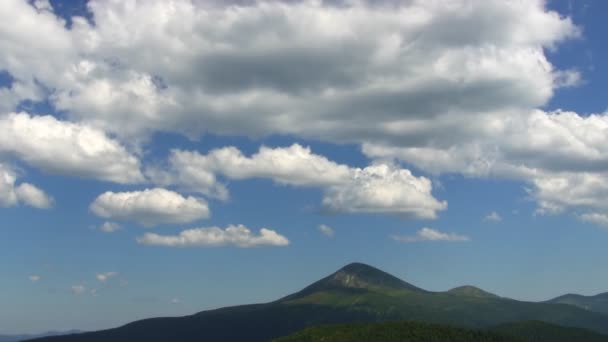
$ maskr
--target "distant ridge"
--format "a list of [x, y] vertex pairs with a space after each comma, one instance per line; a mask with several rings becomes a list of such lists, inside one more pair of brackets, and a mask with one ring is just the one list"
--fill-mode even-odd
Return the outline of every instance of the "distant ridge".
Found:
[[[472, 286], [466, 286], [443, 292], [431, 292], [417, 287], [374, 267], [360, 263], [351, 263], [296, 293], [270, 303], [235, 306], [200, 312], [189, 316], [156, 318], [136, 321], [117, 328], [87, 333], [37, 339], [42, 342], [131, 342], [135, 341], [158, 342], [172, 341], [189, 342], [210, 341], [233, 342], [265, 342], [313, 326], [359, 322], [364, 323], [404, 320], [447, 325], [455, 327], [478, 329], [488, 329], [500, 324], [525, 321], [541, 321], [563, 326], [583, 328], [608, 335], [608, 316], [571, 305], [527, 302], [498, 297]], [[534, 324], [524, 324], [521, 331], [547, 331], [553, 328]]]
[[608, 314], [608, 292], [591, 296], [587, 296], [576, 294], [569, 294], [563, 295], [547, 301], [547, 303], [558, 304], [566, 304], [576, 306], [586, 310], [597, 312], [605, 314]]
[[481, 289], [474, 286], [469, 285], [465, 285], [448, 290], [447, 293], [455, 295], [472, 297], [481, 298], [500, 298], [499, 296]]

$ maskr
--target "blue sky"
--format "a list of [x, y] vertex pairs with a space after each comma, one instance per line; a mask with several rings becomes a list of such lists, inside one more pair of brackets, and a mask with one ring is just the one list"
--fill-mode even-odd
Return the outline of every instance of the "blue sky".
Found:
[[374, 6], [361, 2], [285, 2], [116, 2], [10, 1], [0, 4], [0, 21], [15, 24], [0, 26], [0, 258], [0, 307], [0, 334], [69, 329], [101, 329], [152, 316], [181, 315], [228, 305], [269, 301], [295, 291], [352, 261], [367, 262], [423, 288], [438, 291], [469, 283], [500, 295], [525, 300], [544, 300], [566, 293], [593, 294], [608, 291], [608, 278], [603, 269], [608, 232], [608, 207], [603, 201], [608, 190], [605, 87], [607, 50], [603, 42], [605, 3], [601, 1], [450, 2], [450, 6], [422, 1], [399, 5], [390, 1]]

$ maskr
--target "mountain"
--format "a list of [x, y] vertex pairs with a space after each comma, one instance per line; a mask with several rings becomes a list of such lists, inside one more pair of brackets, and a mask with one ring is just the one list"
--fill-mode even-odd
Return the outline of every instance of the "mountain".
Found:
[[54, 331], [50, 331], [45, 333], [39, 334], [33, 334], [11, 335], [0, 335], [0, 342], [15, 342], [27, 340], [41, 337], [50, 336], [63, 335], [79, 333], [82, 331], [76, 330], [71, 330], [69, 331], [60, 331], [62, 332]]
[[432, 292], [419, 288], [376, 268], [358, 262], [349, 265], [293, 294], [269, 303], [238, 306], [206, 311], [183, 317], [157, 318], [138, 321], [117, 328], [94, 332], [66, 336], [42, 338], [36, 341], [61, 342], [149, 341], [226, 341], [267, 341], [309, 327], [324, 324], [405, 320], [452, 325], [461, 327], [486, 329], [501, 323], [534, 320], [565, 326], [585, 328], [608, 334], [608, 316], [582, 309], [571, 305], [523, 302], [489, 295], [484, 290], [467, 288], [443, 292]]
[[403, 321], [401, 322], [389, 322], [356, 324], [334, 325], [308, 328], [302, 331], [274, 340], [274, 342], [349, 342], [353, 341], [362, 342], [399, 342], [403, 341], [414, 342], [426, 342], [430, 341], [443, 342], [467, 342], [471, 341], [480, 342], [525, 342], [525, 340], [500, 333], [460, 328], [435, 324]]
[[528, 322], [505, 323], [490, 329], [491, 331], [519, 338], [527, 342], [539, 342], [543, 341], [558, 342], [585, 341], [586, 342], [608, 342], [608, 336], [599, 334], [585, 329], [564, 327], [550, 324], [538, 321], [526, 321]]
[[575, 294], [567, 294], [547, 301], [548, 303], [565, 304], [573, 305], [584, 309], [601, 313], [608, 314], [608, 293], [602, 293], [597, 295], [591, 296], [586, 296]]
[[366, 323], [321, 326], [308, 328], [288, 336], [277, 339], [273, 342], [313, 342], [380, 341], [384, 342], [401, 341], [420, 342], [435, 341], [439, 342], [466, 341], [480, 341], [491, 342], [495, 341], [514, 342], [576, 342], [580, 341], [591, 342], [608, 342], [608, 336], [592, 332], [584, 329], [563, 327], [537, 321], [530, 321], [504, 324], [485, 330], [473, 330], [444, 325], [405, 321], [398, 322]]
[[467, 285], [463, 286], [457, 287], [447, 291], [447, 293], [459, 296], [465, 296], [479, 298], [499, 298], [499, 296], [488, 292], [473, 286]]

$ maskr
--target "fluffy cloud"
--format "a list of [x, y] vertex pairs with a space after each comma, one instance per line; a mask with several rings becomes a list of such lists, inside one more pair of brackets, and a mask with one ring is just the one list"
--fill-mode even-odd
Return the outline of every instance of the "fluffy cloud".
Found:
[[392, 239], [399, 242], [407, 242], [430, 241], [438, 241], [459, 242], [463, 242], [470, 241], [469, 237], [452, 233], [446, 233], [430, 228], [425, 227], [418, 231], [415, 235], [411, 236], [395, 235], [391, 236], [391, 240]]
[[[437, 212], [447, 208], [447, 203], [434, 198], [432, 194], [432, 185], [430, 180], [424, 177], [416, 177], [408, 170], [399, 168], [391, 164], [377, 164], [362, 168], [355, 168], [333, 162], [322, 156], [312, 153], [310, 149], [296, 144], [288, 147], [279, 147], [275, 148], [263, 147], [250, 157], [244, 156], [235, 146], [212, 150], [206, 156], [196, 152], [175, 150], [170, 153], [168, 172], [154, 171], [155, 175], [162, 174], [161, 181], [181, 185], [208, 194], [207, 189], [224, 187], [217, 183], [216, 173], [231, 179], [265, 178], [270, 179], [277, 183], [298, 186], [320, 187], [324, 190], [323, 206], [327, 210], [334, 212], [357, 212], [397, 214], [408, 217], [428, 219], [436, 218]], [[190, 187], [199, 182], [202, 176], [205, 180], [200, 187]]]
[[608, 215], [604, 214], [596, 213], [587, 213], [580, 215], [580, 217], [579, 218], [583, 221], [592, 223], [608, 227]]
[[289, 240], [275, 231], [265, 228], [261, 228], [257, 236], [249, 229], [243, 225], [230, 225], [225, 230], [218, 227], [200, 228], [196, 228], [182, 231], [179, 235], [160, 235], [152, 233], [147, 233], [137, 239], [138, 243], [146, 245], [150, 245], [174, 247], [211, 247], [231, 245], [243, 248], [266, 246], [288, 246]]
[[103, 223], [99, 228], [102, 232], [108, 233], [112, 233], [117, 231], [121, 229], [121, 227], [118, 223], [107, 221]]
[[32, 275], [28, 277], [31, 282], [36, 282], [40, 281], [41, 277], [37, 275]]
[[329, 226], [325, 224], [320, 224], [317, 228], [322, 234], [328, 237], [332, 237], [336, 234], [335, 233], [334, 229]]
[[7, 154], [18, 158], [33, 166], [48, 172], [103, 180], [120, 183], [130, 183], [142, 181], [143, 177], [139, 168], [139, 160], [128, 152], [123, 146], [98, 129], [65, 121], [60, 121], [51, 116], [31, 116], [25, 113], [12, 113], [4, 117], [0, 116], [0, 154]]
[[[207, 131], [230, 134], [258, 134], [287, 133], [342, 141], [419, 139], [429, 133], [418, 130], [414, 137], [412, 129], [423, 121], [445, 115], [484, 112], [498, 108], [528, 108], [541, 105], [551, 96], [555, 87], [576, 82], [576, 72], [555, 70], [545, 57], [543, 50], [580, 33], [571, 21], [545, 9], [543, 1], [505, 2], [500, 0], [477, 2], [453, 1], [448, 4], [419, 0], [376, 5], [363, 1], [349, 2], [339, 6], [317, 1], [279, 2], [249, 2], [241, 5], [185, 1], [147, 1], [128, 5], [117, 1], [91, 1], [89, 8], [94, 18], [95, 26], [80, 18], [73, 19], [70, 30], [49, 11], [39, 11], [21, 1], [11, 0], [3, 3], [2, 13], [7, 21], [18, 16], [24, 19], [12, 27], [2, 29], [0, 68], [8, 71], [19, 84], [37, 94], [45, 88], [54, 90], [50, 98], [55, 106], [67, 112], [71, 118], [85, 120], [125, 136], [160, 130], [176, 131], [195, 136]], [[42, 44], [36, 38], [43, 33], [53, 37]]]
[[498, 212], [492, 211], [484, 217], [484, 221], [493, 222], [498, 222], [502, 221], [502, 217], [497, 213]]
[[185, 197], [175, 192], [160, 188], [154, 188], [141, 191], [125, 192], [107, 192], [100, 195], [95, 200], [90, 206], [91, 211], [97, 215], [104, 218], [121, 221], [131, 221], [136, 222], [146, 227], [150, 227], [162, 224], [172, 224], [189, 223], [209, 216], [209, 209], [206, 201], [192, 196]]
[[78, 284], [76, 285], [71, 286], [71, 290], [72, 294], [76, 295], [80, 295], [86, 292], [86, 288], [84, 285]]
[[104, 273], [100, 273], [96, 275], [96, 279], [100, 281], [101, 282], [105, 282], [111, 278], [116, 276], [119, 274], [116, 272], [106, 272]]
[[447, 208], [447, 202], [439, 201], [432, 196], [432, 184], [430, 180], [424, 177], [415, 177], [409, 170], [396, 168], [386, 164], [381, 164], [353, 170], [352, 178], [347, 184], [339, 186], [333, 186], [329, 188], [323, 200], [323, 205], [331, 211], [346, 212], [389, 213], [398, 214], [402, 216], [425, 219], [436, 219], [437, 212]]
[[[89, 5], [95, 25], [76, 17], [69, 28], [45, 6], [34, 8], [25, 1], [9, 0], [0, 3], [0, 21], [16, 23], [0, 28], [0, 67], [14, 79], [10, 88], [0, 88], [0, 108], [13, 108], [23, 100], [47, 100], [72, 120], [139, 141], [157, 131], [179, 132], [195, 139], [205, 133], [259, 136], [279, 134], [364, 145], [364, 152], [374, 158], [395, 158], [433, 173], [460, 173], [477, 177], [509, 177], [528, 182], [542, 212], [557, 212], [574, 206], [593, 212], [601, 203], [578, 205], [576, 198], [561, 199], [554, 185], [565, 179], [576, 184], [579, 171], [606, 184], [606, 115], [583, 116], [576, 113], [535, 110], [545, 105], [558, 87], [575, 85], [581, 78], [575, 70], [556, 70], [544, 52], [582, 34], [571, 20], [547, 9], [543, 0], [517, 1], [490, 0], [486, 1], [348, 1], [337, 5], [324, 1], [248, 2], [145, 1], [127, 4], [119, 1], [91, 1]], [[385, 209], [428, 218], [443, 204], [424, 198], [426, 209], [404, 208], [398, 195], [395, 203], [369, 203], [375, 192], [344, 188], [326, 192], [327, 207], [348, 212], [340, 198], [346, 198], [360, 210], [381, 212]], [[196, 174], [184, 169], [178, 183], [214, 197], [227, 198], [227, 191], [209, 171]], [[276, 165], [277, 172], [264, 168], [262, 150], [255, 169], [240, 163], [229, 177], [269, 177], [289, 185], [307, 179], [285, 177], [281, 172], [295, 173]], [[125, 170], [108, 173], [105, 168], [82, 169], [62, 160], [55, 171], [71, 173], [98, 178], [121, 182], [139, 180], [137, 171], [125, 177]], [[10, 152], [38, 167], [53, 170], [51, 163], [12, 147]], [[401, 188], [425, 189], [424, 183], [391, 169]], [[149, 177], [171, 184], [171, 174], [150, 169]], [[359, 184], [376, 184], [377, 169], [368, 169]], [[581, 194], [587, 199], [598, 199], [595, 189]], [[40, 42], [39, 36], [51, 37]]]
[[17, 186], [14, 186], [18, 176], [12, 169], [0, 163], [0, 207], [7, 207], [14, 206], [18, 204], [23, 204], [42, 209], [50, 208], [53, 204], [53, 198], [34, 185], [27, 183], [22, 183]]

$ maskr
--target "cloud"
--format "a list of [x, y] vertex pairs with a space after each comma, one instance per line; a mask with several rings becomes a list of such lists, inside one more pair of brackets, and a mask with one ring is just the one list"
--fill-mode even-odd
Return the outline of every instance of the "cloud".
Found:
[[178, 298], [173, 298], [170, 300], [170, 304], [177, 304], [181, 303], [181, 300]]
[[78, 284], [79, 285], [75, 285], [71, 286], [71, 290], [72, 294], [76, 295], [80, 295], [86, 292], [86, 288], [84, 285]]
[[13, 169], [1, 163], [0, 164], [0, 207], [11, 207], [19, 204], [23, 204], [41, 209], [47, 209], [52, 207], [54, 201], [53, 198], [37, 187], [29, 183], [22, 183], [16, 186], [17, 174]]
[[322, 234], [328, 237], [332, 237], [336, 234], [335, 233], [334, 229], [329, 226], [324, 224], [320, 224], [317, 228]]
[[484, 217], [484, 221], [493, 222], [498, 222], [502, 221], [502, 218], [497, 212], [493, 211], [492, 212], [488, 214]]
[[[76, 17], [70, 29], [49, 11], [39, 11], [23, 3], [8, 1], [3, 4], [1, 21], [17, 17], [28, 18], [3, 31], [0, 66], [11, 74], [22, 89], [21, 97], [44, 97], [44, 88], [53, 90], [50, 102], [74, 120], [87, 121], [123, 136], [144, 135], [154, 131], [172, 131], [194, 136], [209, 132], [240, 135], [288, 134], [348, 142], [424, 139], [436, 140], [442, 135], [411, 132], [412, 126], [422, 124], [428, 130], [436, 117], [456, 115], [470, 117], [493, 109], [543, 106], [556, 87], [576, 83], [577, 72], [569, 70], [556, 70], [546, 59], [544, 50], [581, 33], [570, 20], [546, 9], [543, 1], [507, 2], [498, 0], [477, 2], [454, 1], [449, 4], [419, 0], [376, 5], [365, 2], [351, 2], [338, 6], [323, 2], [250, 2], [245, 5], [182, 1], [146, 1], [128, 6], [119, 2], [92, 1], [89, 6], [95, 25]], [[35, 38], [44, 34], [54, 37], [40, 44]], [[405, 132], [394, 128], [405, 127]]]
[[137, 239], [138, 243], [146, 245], [164, 246], [171, 247], [214, 247], [231, 245], [243, 248], [266, 246], [288, 246], [289, 240], [275, 231], [265, 228], [261, 228], [259, 235], [256, 235], [243, 225], [230, 225], [224, 229], [218, 227], [196, 228], [182, 231], [179, 235], [160, 235], [152, 233], [147, 233]]
[[112, 233], [117, 231], [121, 229], [121, 227], [118, 223], [107, 221], [103, 223], [99, 228], [102, 232], [108, 233]]
[[583, 221], [592, 223], [603, 226], [608, 227], [608, 215], [599, 213], [586, 213], [579, 216], [579, 218]]
[[[224, 187], [216, 184], [217, 180], [216, 173], [231, 179], [240, 180], [254, 178], [263, 178], [270, 179], [279, 184], [295, 186], [317, 187], [323, 189], [324, 197], [322, 202], [325, 209], [332, 212], [367, 213], [381, 213], [396, 214], [406, 217], [433, 219], [437, 217], [437, 212], [447, 208], [447, 202], [435, 199], [432, 194], [432, 182], [424, 177], [416, 177], [408, 169], [402, 169], [392, 164], [380, 163], [363, 168], [356, 168], [334, 162], [323, 156], [315, 154], [309, 148], [296, 144], [286, 147], [273, 148], [262, 146], [258, 152], [249, 157], [245, 156], [235, 147], [226, 147], [209, 151], [206, 155], [189, 151], [173, 150], [169, 158], [168, 171], [164, 172], [162, 180], [170, 184], [176, 184], [208, 194], [207, 189]], [[197, 187], [200, 182], [202, 176], [204, 185]], [[162, 171], [156, 170], [156, 174]]]
[[119, 274], [116, 272], [106, 272], [104, 273], [100, 273], [96, 275], [96, 279], [100, 281], [101, 282], [105, 282], [111, 278], [116, 276]]
[[[0, 88], [0, 109], [13, 110], [23, 101], [47, 101], [78, 127], [96, 128], [112, 147], [94, 158], [101, 165], [119, 165], [120, 171], [88, 166], [90, 161], [55, 160], [42, 153], [17, 133], [18, 146], [0, 147], [34, 166], [53, 172], [118, 182], [135, 182], [141, 179], [136, 158], [122, 150], [116, 139], [142, 142], [157, 132], [175, 132], [195, 139], [205, 134], [263, 136], [282, 135], [361, 145], [365, 154], [374, 159], [396, 159], [433, 174], [457, 173], [475, 177], [504, 177], [528, 183], [542, 213], [559, 212], [573, 208], [606, 214], [597, 190], [578, 184], [584, 201], [572, 197], [560, 198], [564, 191], [556, 184], [563, 181], [576, 184], [581, 171], [588, 179], [597, 178], [602, 189], [608, 187], [606, 137], [607, 115], [542, 110], [558, 88], [577, 85], [581, 78], [577, 70], [557, 69], [548, 59], [545, 51], [557, 49], [562, 42], [582, 36], [572, 20], [548, 9], [545, 1], [452, 1], [448, 3], [421, 0], [384, 2], [354, 1], [339, 5], [321, 1], [265, 2], [240, 2], [144, 1], [126, 5], [121, 2], [93, 1], [88, 4], [95, 25], [82, 18], [74, 18], [70, 27], [48, 10], [38, 10], [24, 1], [8, 0], [0, 4], [0, 20], [11, 23], [13, 18], [25, 18], [0, 31], [0, 67], [14, 79], [10, 88]], [[412, 208], [398, 195], [395, 203], [378, 203], [373, 192], [346, 187], [329, 192], [328, 185], [315, 184], [327, 191], [327, 208], [341, 211], [394, 212], [428, 219], [445, 206], [422, 193], [424, 208]], [[213, 177], [220, 172], [150, 169], [146, 174], [162, 186], [177, 184], [209, 196], [226, 199], [228, 190]], [[243, 163], [243, 172], [252, 177], [269, 177], [287, 184], [332, 180], [330, 175], [309, 180], [279, 165], [275, 173], [260, 158], [253, 167]], [[424, 182], [405, 176], [397, 186], [425, 189]], [[54, 155], [67, 155], [50, 145]], [[23, 113], [29, 121], [42, 120]], [[79, 151], [80, 144], [69, 144], [70, 148]], [[361, 180], [360, 186], [379, 182]], [[241, 177], [238, 170], [226, 177]], [[339, 199], [349, 198], [348, 205]]]
[[119, 183], [134, 183], [144, 181], [140, 170], [139, 160], [115, 140], [108, 137], [103, 131], [89, 126], [58, 120], [51, 116], [31, 116], [26, 113], [12, 113], [6, 116], [0, 116], [0, 131], [4, 134], [0, 135], [0, 154], [4, 153], [20, 159], [33, 166], [50, 173], [96, 179]]
[[392, 239], [399, 242], [408, 242], [431, 241], [463, 242], [470, 241], [470, 238], [466, 236], [453, 233], [446, 233], [430, 228], [425, 227], [418, 231], [416, 235], [410, 236], [396, 235], [392, 235], [391, 238]]
[[45, 209], [52, 207], [54, 200], [48, 195], [43, 191], [31, 184], [27, 183], [21, 183], [15, 190], [18, 199], [22, 202], [28, 205], [36, 208]]
[[447, 202], [439, 201], [432, 196], [432, 182], [427, 178], [414, 176], [409, 170], [397, 168], [388, 164], [379, 164], [360, 169], [354, 170], [351, 180], [344, 185], [329, 187], [323, 200], [323, 205], [331, 211], [357, 213], [355, 212], [397, 214], [401, 216], [423, 219], [436, 219], [438, 211], [447, 209]]
[[190, 196], [186, 197], [172, 191], [160, 188], [154, 188], [141, 191], [125, 192], [106, 192], [97, 197], [90, 207], [91, 211], [97, 215], [103, 218], [121, 221], [131, 221], [136, 222], [145, 227], [150, 227], [163, 224], [177, 224], [188, 223], [209, 217], [209, 209], [206, 201], [202, 199]]
[[40, 281], [41, 279], [41, 277], [37, 275], [31, 275], [28, 277], [30, 281], [35, 283], [36, 282]]

